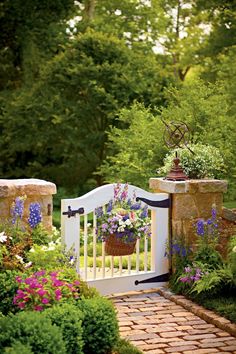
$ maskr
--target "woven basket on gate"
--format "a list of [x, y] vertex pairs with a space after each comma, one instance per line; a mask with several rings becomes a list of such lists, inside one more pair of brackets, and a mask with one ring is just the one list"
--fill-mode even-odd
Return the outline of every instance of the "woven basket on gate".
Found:
[[131, 255], [134, 251], [136, 243], [136, 240], [128, 243], [123, 241], [122, 239], [118, 238], [113, 234], [109, 236], [109, 237], [105, 242], [105, 252], [109, 255], [116, 256]]

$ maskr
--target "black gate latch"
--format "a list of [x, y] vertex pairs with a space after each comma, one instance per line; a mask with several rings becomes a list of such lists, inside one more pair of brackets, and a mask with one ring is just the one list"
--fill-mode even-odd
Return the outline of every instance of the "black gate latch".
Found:
[[62, 213], [63, 215], [67, 215], [68, 217], [69, 218], [76, 215], [77, 214], [84, 214], [84, 208], [82, 208], [82, 207], [76, 210], [72, 210], [70, 205], [69, 207], [68, 205], [68, 211]]

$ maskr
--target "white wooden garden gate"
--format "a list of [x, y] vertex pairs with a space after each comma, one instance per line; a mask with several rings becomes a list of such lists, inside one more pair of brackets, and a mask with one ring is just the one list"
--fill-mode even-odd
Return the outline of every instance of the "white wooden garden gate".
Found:
[[[143, 240], [142, 251], [142, 255], [140, 252], [140, 240], [137, 241], [135, 254], [131, 256], [123, 256], [115, 257], [105, 255], [104, 241], [100, 245], [101, 253], [97, 257], [97, 252], [96, 218], [95, 209], [105, 205], [114, 197], [114, 184], [109, 184], [97, 188], [81, 197], [70, 199], [63, 199], [61, 202], [61, 217], [62, 239], [66, 246], [67, 250], [73, 249], [76, 256], [76, 267], [82, 278], [88, 282], [88, 284], [95, 287], [104, 295], [108, 294], [124, 292], [134, 290], [142, 290], [159, 286], [168, 279], [168, 261], [165, 256], [165, 248], [168, 241], [169, 223], [169, 203], [168, 194], [162, 193], [155, 194], [143, 190], [132, 185], [128, 186], [128, 196], [132, 198], [134, 191], [136, 196], [148, 205], [151, 215], [151, 240]], [[79, 246], [83, 243], [83, 247]]]

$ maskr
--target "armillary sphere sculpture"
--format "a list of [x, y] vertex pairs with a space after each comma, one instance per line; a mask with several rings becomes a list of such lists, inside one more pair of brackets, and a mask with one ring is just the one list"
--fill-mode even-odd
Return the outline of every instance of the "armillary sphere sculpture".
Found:
[[[168, 124], [161, 119], [166, 128], [163, 136], [166, 146], [170, 148], [174, 148], [178, 147], [180, 148], [184, 146], [188, 147], [187, 144], [189, 143], [190, 139], [190, 132], [189, 128], [186, 123], [182, 122], [173, 122], [173, 121], [169, 123]], [[177, 155], [176, 151], [176, 155], [173, 161], [173, 165], [170, 172], [168, 174], [165, 178], [165, 179], [175, 181], [180, 181], [187, 180], [188, 178], [181, 167], [180, 165], [179, 167], [180, 160]], [[189, 148], [188, 149], [192, 152]]]

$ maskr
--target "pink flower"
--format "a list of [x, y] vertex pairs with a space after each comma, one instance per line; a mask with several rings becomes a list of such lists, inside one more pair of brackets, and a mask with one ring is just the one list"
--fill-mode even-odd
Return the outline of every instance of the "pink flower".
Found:
[[56, 289], [55, 292], [56, 297], [57, 296], [61, 295], [61, 290], [60, 289]]
[[51, 277], [56, 277], [58, 274], [58, 272], [52, 272], [50, 273]]
[[19, 304], [18, 302], [18, 306], [20, 309], [24, 309], [25, 305], [25, 303], [24, 302], [20, 302]]
[[56, 279], [55, 279], [53, 283], [53, 286], [57, 287], [58, 286], [63, 286], [64, 284], [65, 283], [60, 280]]
[[42, 278], [41, 280], [42, 284], [43, 282], [44, 284], [48, 282], [48, 279], [46, 278]]
[[15, 278], [18, 283], [22, 283], [22, 278], [20, 276], [16, 276], [16, 278]]
[[41, 296], [45, 296], [43, 295], [47, 294], [47, 291], [43, 290], [44, 289], [40, 289], [36, 292]]
[[44, 298], [40, 301], [44, 304], [48, 304], [49, 303], [49, 299], [48, 298]]
[[74, 281], [74, 285], [79, 286], [80, 285], [80, 281], [76, 280]]
[[25, 294], [25, 292], [20, 289], [18, 289], [17, 292], [17, 298], [18, 298], [21, 299], [19, 298], [24, 298]]
[[42, 311], [43, 309], [43, 307], [38, 305], [37, 304], [34, 308], [35, 311]]
[[41, 271], [36, 272], [33, 274], [37, 277], [38, 277], [42, 276], [46, 274], [46, 271], [45, 270], [41, 270]]

